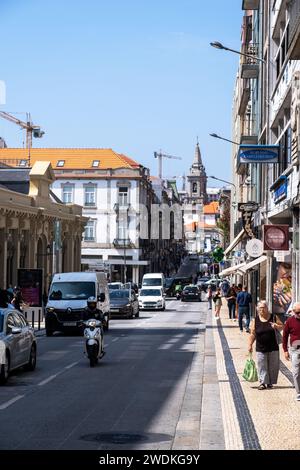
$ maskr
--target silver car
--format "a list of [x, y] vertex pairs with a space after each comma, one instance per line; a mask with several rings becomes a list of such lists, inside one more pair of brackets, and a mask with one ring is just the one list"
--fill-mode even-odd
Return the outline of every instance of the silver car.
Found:
[[28, 323], [19, 311], [5, 308], [0, 308], [0, 384], [3, 384], [8, 380], [9, 372], [24, 365], [27, 370], [34, 370], [36, 366], [36, 353], [37, 349], [36, 344], [36, 340], [33, 329]]

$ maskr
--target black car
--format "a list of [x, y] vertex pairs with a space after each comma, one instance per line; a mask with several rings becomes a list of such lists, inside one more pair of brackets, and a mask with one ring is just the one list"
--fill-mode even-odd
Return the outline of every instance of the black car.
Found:
[[123, 289], [110, 290], [110, 310], [111, 316], [116, 315], [125, 316], [128, 318], [139, 317], [139, 305], [137, 297], [133, 290]]
[[183, 290], [181, 294], [181, 301], [201, 301], [201, 292], [197, 286], [186, 286]]

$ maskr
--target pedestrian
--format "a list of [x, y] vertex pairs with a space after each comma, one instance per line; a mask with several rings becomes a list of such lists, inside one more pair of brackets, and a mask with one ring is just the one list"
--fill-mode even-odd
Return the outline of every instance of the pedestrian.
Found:
[[252, 299], [251, 295], [247, 290], [247, 286], [244, 286], [242, 292], [239, 292], [237, 296], [238, 312], [238, 318], [240, 331], [243, 332], [243, 317], [245, 314], [246, 318], [246, 332], [249, 333], [250, 331], [249, 327], [250, 323], [250, 304], [252, 303]]
[[14, 296], [11, 302], [15, 309], [19, 311], [22, 311], [22, 305], [24, 302], [20, 288], [16, 287], [14, 291]]
[[256, 340], [256, 352], [258, 373], [260, 385], [259, 385], [258, 390], [270, 389], [277, 383], [279, 371], [279, 349], [278, 342], [276, 338], [276, 330], [279, 331], [284, 327], [278, 316], [274, 315], [270, 312], [266, 301], [264, 299], [258, 303], [256, 316], [251, 323], [248, 352], [252, 354], [253, 348], [253, 344]]
[[220, 318], [220, 312], [222, 304], [222, 297], [221, 290], [219, 287], [215, 293], [214, 293], [213, 297], [213, 301], [215, 305], [215, 318], [218, 319]]
[[211, 284], [209, 284], [207, 290], [207, 294], [206, 294], [208, 302], [209, 308], [207, 309], [211, 310], [212, 308], [212, 302], [213, 292]]
[[221, 284], [220, 286], [223, 298], [224, 297], [226, 297], [230, 287], [230, 285], [227, 279], [224, 279]]
[[236, 302], [237, 296], [234, 283], [232, 285], [229, 290], [226, 297], [228, 307], [229, 315], [229, 319], [235, 321]]
[[[287, 360], [291, 359], [292, 367], [292, 371], [296, 393], [296, 400], [300, 402], [300, 302], [296, 302], [293, 306], [293, 316], [289, 317], [286, 321], [284, 326], [283, 335], [283, 339], [282, 344], [285, 357]], [[290, 339], [290, 347], [288, 352], [288, 339]]]

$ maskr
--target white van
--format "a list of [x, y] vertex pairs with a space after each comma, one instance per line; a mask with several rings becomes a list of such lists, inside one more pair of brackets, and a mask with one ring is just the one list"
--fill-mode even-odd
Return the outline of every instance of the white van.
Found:
[[144, 275], [142, 279], [142, 288], [154, 287], [160, 287], [163, 291], [165, 286], [165, 281], [163, 273], [148, 273]]
[[163, 293], [163, 289], [160, 287], [153, 286], [151, 287], [143, 287], [140, 291], [138, 299], [139, 303], [139, 310], [165, 310], [166, 306], [165, 298]]
[[45, 311], [45, 327], [47, 336], [52, 336], [54, 331], [64, 331], [70, 328], [77, 328], [82, 326], [81, 321], [86, 320], [85, 315], [85, 309], [87, 306], [87, 301], [89, 297], [95, 297], [97, 300], [97, 306], [103, 313], [105, 317], [104, 329], [108, 329], [110, 317], [110, 308], [109, 295], [106, 274], [102, 272], [75, 272], [71, 273], [64, 273], [54, 274], [49, 292], [48, 300]]

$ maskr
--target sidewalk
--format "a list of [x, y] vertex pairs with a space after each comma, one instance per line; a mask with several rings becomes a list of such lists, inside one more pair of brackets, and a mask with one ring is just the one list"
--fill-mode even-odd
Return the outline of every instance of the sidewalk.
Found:
[[[245, 332], [240, 333], [238, 322], [234, 322], [229, 319], [227, 306], [223, 300], [220, 320], [215, 320], [213, 311], [209, 310], [207, 318], [212, 328], [216, 353], [217, 371], [221, 404], [226, 449], [257, 449], [300, 450], [300, 444], [300, 403], [295, 400], [296, 393], [293, 384], [291, 370], [291, 363], [285, 360], [280, 344], [280, 371], [277, 385], [272, 389], [257, 391], [258, 383], [248, 383], [242, 377], [247, 355], [249, 334]], [[255, 351], [252, 357], [256, 360]]]

